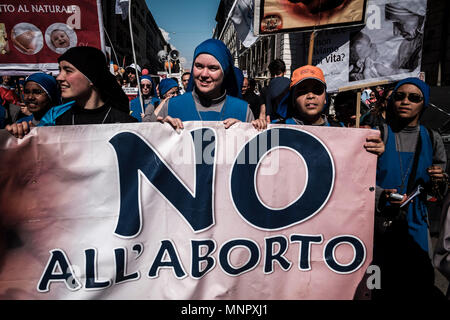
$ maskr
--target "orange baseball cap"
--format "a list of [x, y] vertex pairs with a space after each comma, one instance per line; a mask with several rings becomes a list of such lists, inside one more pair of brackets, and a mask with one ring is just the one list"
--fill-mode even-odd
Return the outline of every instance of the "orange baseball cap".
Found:
[[314, 79], [319, 81], [326, 87], [325, 77], [324, 76], [323, 71], [319, 68], [315, 66], [310, 65], [306, 65], [294, 70], [294, 71], [291, 77], [290, 89], [298, 84], [303, 81], [309, 79]]

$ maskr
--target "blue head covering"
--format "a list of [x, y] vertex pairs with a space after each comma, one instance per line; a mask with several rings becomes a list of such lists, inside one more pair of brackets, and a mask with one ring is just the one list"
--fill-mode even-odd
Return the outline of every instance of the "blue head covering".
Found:
[[160, 97], [162, 98], [164, 94], [168, 92], [170, 89], [175, 87], [178, 88], [178, 84], [175, 80], [170, 78], [165, 78], [167, 79], [162, 79], [159, 85], [159, 89]]
[[143, 80], [147, 80], [151, 82], [152, 86], [151, 90], [150, 91], [150, 95], [152, 96], [156, 96], [156, 89], [155, 84], [153, 80], [150, 76], [144, 75], [140, 77], [140, 82], [142, 83]]
[[[224, 74], [224, 80], [222, 86], [227, 91], [227, 95], [239, 97], [241, 93], [241, 89], [238, 84], [235, 72], [233, 66], [233, 59], [230, 52], [226, 46], [222, 41], [215, 39], [208, 39], [197, 46], [194, 52], [194, 62], [198, 55], [205, 53], [214, 56], [218, 61], [221, 67]], [[193, 77], [191, 77], [188, 84], [187, 89], [188, 92], [192, 91], [194, 87], [194, 82]], [[190, 73], [193, 74], [193, 67]]]
[[395, 92], [397, 92], [398, 88], [403, 85], [406, 84], [410, 84], [414, 85], [420, 89], [423, 95], [424, 99], [424, 108], [428, 106], [429, 102], [430, 89], [428, 85], [424, 82], [421, 80], [417, 78], [409, 77], [411, 78], [406, 78], [398, 82], [393, 91], [391, 95], [392, 98]]
[[56, 80], [53, 76], [46, 74], [42, 72], [38, 72], [30, 75], [25, 80], [24, 86], [28, 82], [32, 81], [36, 83], [45, 91], [47, 95], [50, 99], [53, 106], [61, 104], [61, 96], [59, 88]]

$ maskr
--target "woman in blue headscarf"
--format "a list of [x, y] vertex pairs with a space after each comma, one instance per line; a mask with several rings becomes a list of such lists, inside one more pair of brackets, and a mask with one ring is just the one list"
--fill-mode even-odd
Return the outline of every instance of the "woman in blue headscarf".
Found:
[[[160, 101], [160, 100], [157, 96], [156, 92], [156, 88], [153, 79], [147, 75], [143, 75], [140, 80], [142, 97], [143, 102], [144, 106], [144, 112], [150, 104], [156, 107]], [[140, 97], [137, 97], [130, 102], [130, 106], [131, 116], [135, 117], [140, 123], [142, 120], [141, 115], [143, 112], [140, 101]]]
[[[391, 95], [386, 117], [387, 123], [379, 130], [384, 133], [385, 151], [378, 161], [377, 172], [377, 201], [375, 217], [374, 264], [380, 266], [383, 283], [381, 290], [375, 290], [373, 297], [387, 299], [400, 297], [427, 298], [433, 297], [437, 291], [434, 287], [434, 271], [429, 254], [431, 248], [429, 242], [428, 216], [426, 204], [427, 194], [443, 195], [447, 190], [448, 177], [444, 171], [446, 167], [446, 154], [442, 139], [439, 134], [420, 125], [420, 119], [429, 102], [429, 86], [417, 78], [406, 78], [398, 83]], [[422, 192], [407, 203], [408, 195], [414, 194], [417, 190]]]
[[147, 112], [149, 121], [169, 122], [174, 128], [179, 129], [183, 128], [182, 121], [223, 121], [226, 129], [238, 121], [251, 122], [258, 129], [262, 129], [266, 127], [266, 121], [261, 119], [255, 120], [250, 108], [248, 106], [247, 102], [238, 98], [241, 92], [233, 65], [233, 59], [228, 49], [223, 42], [215, 39], [208, 39], [200, 44], [195, 50], [194, 55], [194, 61], [191, 72], [191, 76], [187, 88], [187, 92], [183, 95], [172, 98], [163, 105], [156, 115], [153, 110]]
[[160, 98], [162, 99], [166, 99], [178, 95], [179, 89], [178, 83], [173, 79], [171, 78], [165, 78], [167, 79], [162, 79], [159, 85], [159, 90]]
[[10, 133], [17, 137], [21, 138], [24, 136], [24, 132], [28, 131], [29, 126], [37, 126], [42, 118], [50, 108], [61, 104], [61, 97], [59, 88], [56, 79], [52, 76], [41, 72], [37, 72], [27, 77], [24, 83], [24, 101], [27, 108], [31, 113], [31, 115], [19, 119], [15, 124], [9, 125], [6, 128]]

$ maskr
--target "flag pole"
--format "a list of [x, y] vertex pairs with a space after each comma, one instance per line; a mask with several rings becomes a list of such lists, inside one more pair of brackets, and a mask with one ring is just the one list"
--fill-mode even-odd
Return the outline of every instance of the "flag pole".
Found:
[[142, 101], [141, 90], [140, 81], [137, 68], [136, 54], [135, 52], [133, 32], [132, 28], [131, 15], [132, 11], [131, 10], [131, 6], [132, 0], [129, 0], [128, 7], [128, 13], [129, 23], [131, 42], [132, 46], [133, 58], [135, 66], [135, 72], [137, 81], [138, 89], [138, 94], [141, 107], [142, 113], [144, 113], [143, 100]]
[[225, 30], [230, 18], [231, 18], [232, 12], [233, 12], [236, 5], [238, 1], [239, 0], [235, 0], [229, 12], [226, 20], [220, 34], [218, 38], [218, 40], [221, 40], [222, 35]]
[[358, 90], [357, 93], [356, 110], [356, 121], [355, 126], [356, 128], [360, 128], [360, 120], [361, 116], [360, 112], [361, 108], [361, 90]]
[[112, 50], [114, 54], [117, 65], [119, 66], [119, 63], [118, 58], [115, 51], [114, 46], [105, 27], [103, 27], [105, 33], [111, 46]]
[[313, 52], [314, 48], [315, 36], [316, 31], [314, 30], [311, 32], [309, 44], [308, 59], [308, 65], [312, 65]]

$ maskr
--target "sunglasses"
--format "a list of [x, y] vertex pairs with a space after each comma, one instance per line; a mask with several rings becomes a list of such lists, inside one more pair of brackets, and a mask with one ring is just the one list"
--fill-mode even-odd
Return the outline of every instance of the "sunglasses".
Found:
[[150, 88], [153, 86], [149, 84], [144, 84], [142, 85], [141, 86], [141, 87], [146, 88]]
[[311, 92], [312, 93], [315, 95], [321, 95], [323, 94], [325, 90], [324, 86], [320, 85], [315, 85], [311, 87], [301, 87], [296, 90], [296, 95], [297, 97], [303, 95], [305, 95]]
[[423, 96], [419, 94], [415, 93], [397, 92], [396, 91], [393, 95], [394, 102], [395, 101], [401, 101], [405, 99], [407, 97], [410, 102], [414, 103], [418, 103], [422, 101], [423, 101]]

